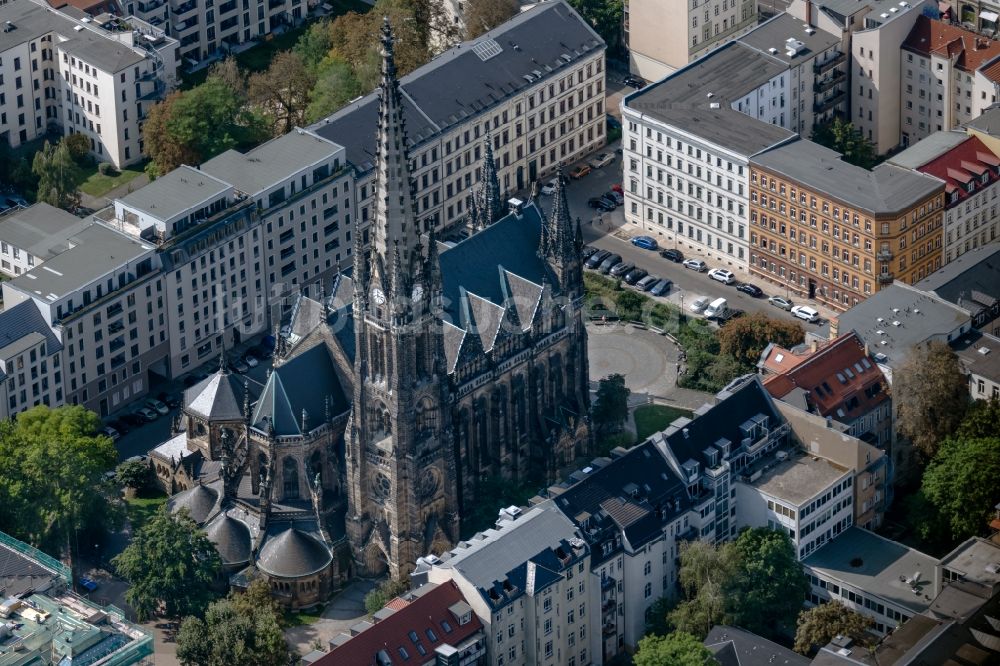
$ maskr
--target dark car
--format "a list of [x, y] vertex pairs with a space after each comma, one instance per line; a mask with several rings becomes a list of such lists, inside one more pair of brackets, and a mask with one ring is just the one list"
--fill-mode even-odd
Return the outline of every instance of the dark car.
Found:
[[107, 422], [107, 425], [112, 427], [116, 430], [122, 435], [126, 434], [131, 430], [131, 426], [130, 426], [122, 419], [118, 419]]
[[595, 209], [607, 212], [615, 209], [616, 205], [609, 200], [602, 197], [593, 197], [588, 200], [588, 206]]
[[603, 274], [607, 275], [614, 267], [622, 262], [622, 257], [617, 254], [610, 254], [601, 262], [599, 270]]
[[600, 265], [611, 253], [606, 250], [599, 250], [588, 258], [585, 264], [586, 268], [594, 269], [598, 268]]
[[585, 260], [590, 258], [594, 254], [599, 250], [591, 246], [587, 246], [585, 245], [582, 249], [581, 253], [581, 257]]
[[613, 201], [618, 205], [622, 205], [624, 203], [624, 199], [623, 195], [619, 192], [614, 190], [610, 190], [609, 192], [604, 193], [603, 197]]
[[636, 89], [641, 89], [646, 86], [646, 82], [642, 79], [638, 77], [632, 75], [628, 75], [623, 79], [623, 83], [626, 85]]
[[648, 271], [640, 268], [635, 268], [625, 274], [624, 279], [625, 283], [629, 285], [635, 285], [640, 280], [648, 275]]
[[179, 407], [181, 405], [181, 401], [180, 397], [174, 394], [169, 394], [165, 392], [158, 393], [157, 399], [166, 404], [168, 407], [173, 408]]
[[667, 279], [660, 279], [648, 292], [655, 296], [662, 296], [668, 293], [672, 287], [672, 281]]
[[729, 308], [718, 316], [713, 319], [721, 326], [745, 315], [745, 311], [733, 308]]
[[609, 274], [614, 277], [623, 277], [635, 268], [634, 264], [630, 262], [618, 263], [609, 269]]
[[740, 283], [736, 288], [737, 290], [752, 296], [756, 298], [762, 297], [764, 293], [760, 288], [755, 285], [748, 283]]
[[135, 414], [129, 413], [123, 414], [120, 418], [120, 420], [130, 426], [135, 427], [140, 426], [145, 423], [143, 418]]
[[265, 360], [269, 359], [273, 357], [274, 349], [273, 342], [270, 346], [266, 346], [262, 343], [256, 347], [255, 355], [259, 358], [257, 359]]
[[681, 251], [674, 248], [669, 248], [660, 251], [660, 256], [671, 261], [679, 263], [685, 259]]

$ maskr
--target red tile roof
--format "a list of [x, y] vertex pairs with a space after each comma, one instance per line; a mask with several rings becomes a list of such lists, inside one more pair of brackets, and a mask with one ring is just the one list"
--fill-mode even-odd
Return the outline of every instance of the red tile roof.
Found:
[[[1000, 179], [1000, 158], [992, 152], [978, 137], [972, 136], [916, 170], [937, 177], [946, 182], [947, 207], [951, 207], [978, 193], [983, 187], [987, 187]], [[982, 184], [981, 177], [987, 173], [987, 182]], [[970, 182], [974, 186], [971, 192], [967, 189]]]
[[[454, 582], [449, 581], [439, 585], [425, 594], [414, 599], [391, 615], [358, 634], [315, 662], [313, 666], [377, 666], [377, 654], [383, 650], [391, 659], [393, 664], [411, 664], [415, 666], [434, 660], [434, 650], [441, 645], [457, 646], [483, 628], [476, 614], [469, 611], [470, 620], [462, 626], [449, 608], [465, 599]], [[417, 645], [421, 645], [425, 652], [421, 654]], [[400, 651], [400, 647], [405, 650], [406, 658]]]
[[[829, 416], [841, 422], [848, 423], [872, 410], [889, 398], [886, 390], [888, 383], [879, 368], [867, 356], [862, 339], [853, 331], [838, 338], [825, 347], [806, 356], [792, 368], [768, 378], [763, 385], [772, 397], [781, 399], [797, 388], [805, 390], [810, 409], [823, 416]], [[792, 353], [775, 346], [773, 353]], [[873, 390], [878, 384], [878, 391]]]
[[933, 54], [948, 58], [956, 58], [955, 65], [958, 69], [970, 73], [974, 72], [984, 64], [1000, 55], [1000, 41], [990, 39], [973, 32], [945, 22], [931, 19], [920, 15], [903, 44], [903, 49], [928, 57]]
[[398, 611], [409, 605], [410, 602], [400, 597], [396, 597], [386, 603], [385, 608], [393, 610]]

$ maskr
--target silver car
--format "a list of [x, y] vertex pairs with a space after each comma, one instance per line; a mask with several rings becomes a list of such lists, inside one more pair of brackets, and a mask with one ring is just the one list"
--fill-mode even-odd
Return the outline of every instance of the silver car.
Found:
[[776, 307], [780, 308], [786, 311], [790, 311], [794, 304], [789, 300], [783, 297], [777, 296], [773, 296], [768, 299], [769, 303]]

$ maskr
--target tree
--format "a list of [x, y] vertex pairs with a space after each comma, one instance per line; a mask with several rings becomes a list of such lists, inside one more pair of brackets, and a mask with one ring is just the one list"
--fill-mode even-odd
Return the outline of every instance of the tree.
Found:
[[842, 153], [844, 161], [870, 170], [879, 161], [874, 145], [858, 130], [849, 122], [837, 117], [832, 122], [817, 126], [813, 131], [811, 139], [815, 142]]
[[418, 24], [411, 0], [378, 0], [370, 11], [364, 14], [349, 12], [338, 17], [331, 23], [330, 30], [332, 53], [349, 64], [362, 90], [373, 90], [379, 82], [381, 31], [383, 17], [388, 17], [395, 36], [395, 60], [398, 75], [402, 76], [428, 61], [430, 53], [426, 30]]
[[97, 416], [79, 406], [66, 406], [55, 409], [38, 406], [19, 414], [17, 419], [0, 422], [0, 530], [49, 552], [68, 554], [78, 540], [70, 538], [79, 530], [97, 533], [113, 525], [119, 512], [110, 503], [103, 476], [116, 465], [117, 454], [110, 438], [96, 434], [101, 424]]
[[91, 147], [90, 141], [85, 135], [78, 133], [73, 133], [64, 136], [60, 143], [65, 143], [74, 162], [78, 164], [83, 164], [85, 160], [89, 158]]
[[731, 623], [767, 637], [777, 637], [784, 628], [794, 626], [796, 618], [809, 591], [809, 583], [798, 561], [794, 547], [788, 535], [783, 531], [760, 528], [745, 529], [734, 542], [738, 557], [739, 567], [730, 596], [732, 601], [731, 614], [733, 619]]
[[450, 14], [445, 8], [444, 2], [449, 0], [410, 0], [413, 14], [421, 41], [428, 47], [429, 55], [438, 53], [452, 46], [462, 38], [459, 28]]
[[749, 369], [755, 366], [763, 350], [771, 343], [787, 348], [800, 344], [804, 341], [804, 330], [797, 322], [784, 321], [772, 318], [762, 313], [753, 313], [730, 322], [719, 330], [718, 335], [721, 353], [732, 357], [742, 366]]
[[679, 579], [685, 597], [668, 616], [668, 621], [677, 630], [705, 637], [713, 625], [725, 623], [727, 619], [727, 596], [735, 578], [739, 564], [735, 547], [730, 541], [717, 547], [706, 542], [696, 541], [682, 544], [680, 548], [680, 560]]
[[335, 56], [330, 56], [319, 65], [316, 82], [310, 94], [310, 102], [305, 112], [305, 120], [310, 123], [315, 122], [327, 116], [361, 94], [361, 88], [350, 67], [344, 60]]
[[905, 363], [894, 373], [893, 394], [898, 432], [911, 440], [927, 459], [933, 458], [940, 442], [956, 431], [963, 418], [969, 403], [968, 383], [959, 365], [957, 357], [945, 342], [934, 341], [927, 344], [914, 347]]
[[285, 51], [277, 54], [265, 71], [252, 74], [248, 82], [248, 93], [251, 103], [258, 107], [263, 116], [268, 119], [272, 135], [280, 136], [305, 123], [305, 112], [308, 105], [309, 95], [315, 83], [315, 78], [306, 67], [301, 57], [293, 51]]
[[516, 0], [468, 0], [465, 4], [464, 12], [465, 26], [465, 39], [471, 40], [501, 24], [517, 14], [520, 9], [520, 3]]
[[622, 29], [624, 13], [622, 0], [570, 0], [570, 4], [593, 28], [606, 42], [609, 55], [620, 55], [622, 50]]
[[838, 601], [832, 601], [807, 609], [801, 610], [798, 617], [794, 648], [797, 652], [806, 655], [830, 642], [837, 635], [848, 636], [858, 642], [868, 643], [866, 633], [874, 624], [872, 618], [860, 614], [846, 607]]
[[78, 169], [67, 143], [61, 142], [55, 146], [45, 141], [41, 150], [36, 153], [32, 165], [32, 171], [39, 179], [37, 195], [38, 200], [58, 208], [71, 209], [79, 204], [79, 194], [77, 189]]
[[269, 666], [289, 663], [290, 654], [281, 629], [282, 614], [271, 598], [266, 583], [254, 581], [245, 595], [232, 590], [227, 598], [210, 603], [204, 619], [190, 616], [183, 620], [177, 638], [177, 658], [185, 666], [228, 666], [235, 664], [250, 666]]
[[635, 291], [630, 290], [626, 291], [622, 291], [617, 295], [616, 302], [617, 313], [621, 319], [632, 321], [641, 319], [643, 306], [647, 303], [648, 299]]
[[959, 438], [967, 438], [1000, 437], [1000, 401], [996, 397], [989, 400], [977, 400], [970, 405], [956, 433]]
[[944, 440], [923, 474], [921, 489], [927, 499], [937, 510], [950, 529], [951, 537], [956, 540], [961, 540], [981, 532], [988, 521], [993, 509], [1000, 500], [1000, 484], [996, 483], [1000, 476], [1000, 437], [967, 438], [954, 437]]
[[174, 138], [171, 127], [177, 102], [183, 97], [184, 93], [180, 91], [174, 91], [167, 95], [165, 99], [155, 104], [149, 109], [147, 118], [143, 127], [143, 135], [147, 154], [155, 165], [156, 175], [163, 175], [183, 164], [199, 164], [200, 157], [194, 146], [179, 142]]
[[127, 493], [134, 496], [136, 492], [145, 488], [150, 480], [150, 470], [148, 464], [139, 460], [129, 460], [119, 464], [115, 470], [115, 482], [125, 488]]
[[238, 62], [232, 55], [216, 63], [211, 66], [208, 76], [225, 84], [235, 95], [239, 100], [246, 101], [247, 77], [246, 72], [240, 67]]
[[621, 431], [628, 416], [628, 399], [630, 391], [625, 384], [625, 377], [620, 374], [613, 374], [600, 380], [592, 410], [592, 419], [596, 430], [599, 436]]
[[665, 636], [647, 635], [638, 642], [638, 649], [633, 659], [634, 666], [708, 666], [715, 663], [712, 652], [693, 635], [683, 632], [676, 632]]
[[366, 610], [370, 616], [382, 609], [389, 601], [403, 593], [409, 589], [409, 583], [405, 580], [395, 580], [390, 578], [384, 581], [376, 587], [369, 591], [364, 600]]
[[294, 46], [293, 50], [299, 57], [307, 69], [313, 74], [317, 74], [322, 62], [328, 57], [333, 46], [330, 29], [332, 24], [327, 19], [310, 24], [306, 32], [302, 34]]
[[162, 611], [168, 617], [176, 618], [188, 615], [200, 615], [215, 596], [210, 587], [221, 568], [221, 560], [213, 544], [184, 510], [175, 517], [165, 508], [160, 511], [141, 528], [124, 551], [112, 560], [117, 572], [131, 584], [125, 596], [142, 621]]

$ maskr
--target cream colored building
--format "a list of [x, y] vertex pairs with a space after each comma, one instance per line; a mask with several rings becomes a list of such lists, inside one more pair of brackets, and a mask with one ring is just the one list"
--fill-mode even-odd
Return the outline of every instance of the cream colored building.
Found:
[[679, 69], [717, 47], [752, 29], [758, 22], [757, 3], [753, 0], [625, 0], [623, 29], [629, 56], [629, 68], [632, 73], [648, 80], [655, 81]]

